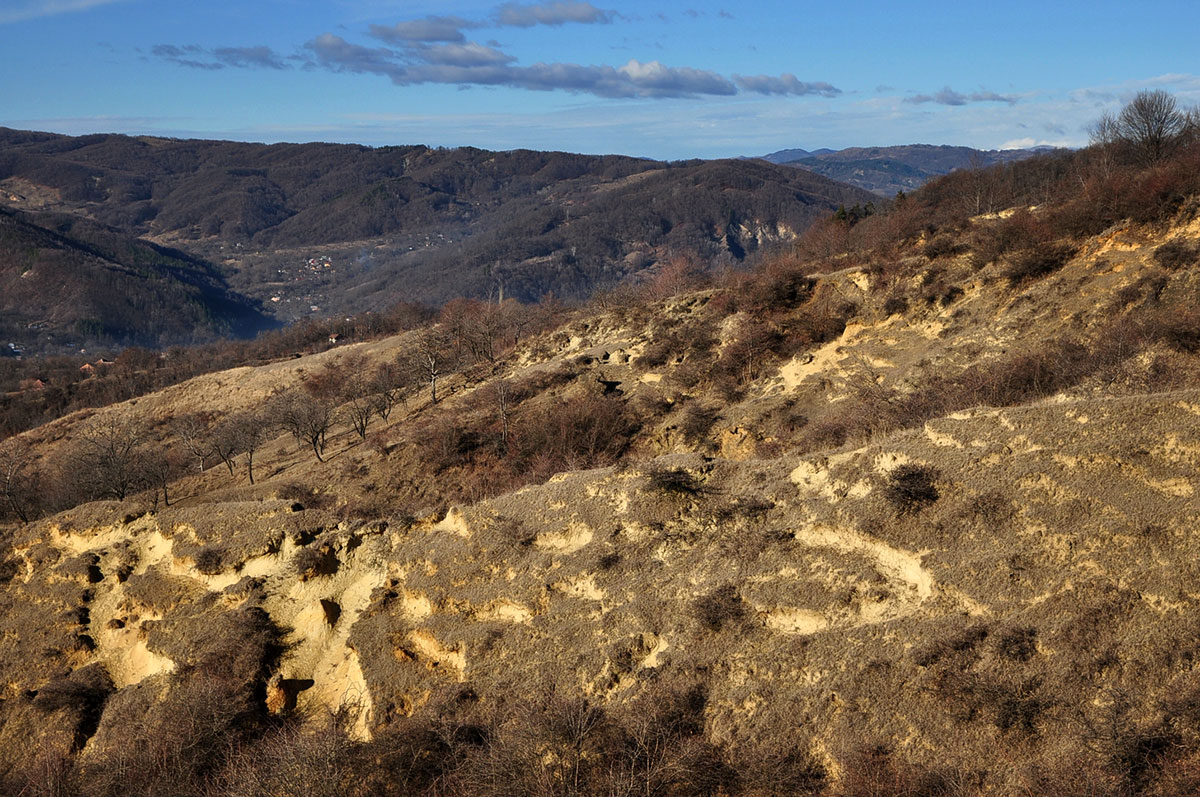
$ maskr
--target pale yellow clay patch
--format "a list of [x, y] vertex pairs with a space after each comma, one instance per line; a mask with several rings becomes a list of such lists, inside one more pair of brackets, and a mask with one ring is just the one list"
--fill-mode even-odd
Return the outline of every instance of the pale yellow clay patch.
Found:
[[483, 621], [495, 621], [515, 623], [528, 623], [531, 619], [534, 613], [525, 605], [505, 599], [497, 599], [481, 607], [474, 612], [474, 618]]
[[464, 680], [466, 665], [465, 647], [461, 642], [452, 647], [443, 646], [432, 633], [426, 630], [412, 630], [406, 637], [413, 647], [419, 658], [434, 666], [442, 667], [460, 682]]
[[148, 677], [161, 673], [174, 671], [176, 666], [173, 660], [149, 650], [140, 630], [132, 625], [121, 629], [103, 628], [95, 635], [99, 657], [117, 689], [138, 683]]
[[963, 443], [959, 441], [950, 435], [938, 431], [933, 428], [931, 424], [926, 423], [924, 427], [924, 432], [927, 438], [932, 443], [936, 446], [960, 449], [964, 447]]
[[433, 607], [429, 598], [425, 595], [421, 593], [406, 590], [401, 596], [401, 607], [403, 611], [409, 618], [418, 620], [426, 618], [433, 613]]
[[370, 729], [373, 713], [373, 702], [361, 668], [361, 664], [357, 652], [349, 648], [344, 648], [344, 654], [323, 662], [324, 666], [311, 690], [300, 693], [303, 697], [311, 694], [311, 699], [335, 711], [348, 714], [350, 718], [349, 729], [352, 737], [360, 741], [368, 741], [371, 737]]
[[787, 391], [795, 390], [804, 380], [812, 376], [825, 373], [849, 356], [840, 350], [867, 327], [859, 324], [848, 324], [842, 335], [838, 338], [820, 347], [814, 351], [795, 358], [780, 368], [780, 373]]
[[1194, 488], [1188, 480], [1183, 478], [1171, 478], [1159, 480], [1146, 477], [1145, 482], [1149, 487], [1165, 494], [1180, 497], [1191, 497], [1194, 493]]
[[640, 668], [655, 668], [659, 666], [661, 662], [661, 657], [670, 647], [668, 640], [664, 637], [654, 637], [654, 645], [647, 655], [640, 662]]
[[471, 538], [471, 530], [466, 521], [460, 509], [453, 507], [447, 513], [444, 519], [433, 526], [433, 531], [447, 531], [465, 539]]
[[820, 613], [800, 608], [777, 608], [766, 611], [764, 615], [766, 626], [771, 629], [783, 633], [801, 635], [811, 635], [828, 629], [830, 625], [829, 621]]
[[574, 597], [595, 601], [602, 601], [606, 595], [595, 583], [595, 576], [591, 574], [584, 574], [573, 579], [555, 583], [553, 587], [564, 594]]
[[535, 541], [536, 547], [556, 553], [569, 554], [579, 550], [591, 542], [594, 536], [591, 528], [584, 524], [573, 520], [564, 531], [556, 532], [549, 532], [538, 535]]
[[814, 547], [825, 547], [841, 552], [862, 554], [872, 558], [883, 573], [909, 585], [922, 601], [932, 596], [934, 585], [933, 577], [922, 567], [920, 555], [894, 548], [882, 542], [852, 530], [817, 524], [800, 529], [794, 532], [795, 540]]
[[790, 479], [802, 493], [822, 496], [832, 503], [836, 503], [848, 494], [850, 490], [848, 485], [833, 478], [827, 469], [813, 462], [803, 461], [790, 473]]

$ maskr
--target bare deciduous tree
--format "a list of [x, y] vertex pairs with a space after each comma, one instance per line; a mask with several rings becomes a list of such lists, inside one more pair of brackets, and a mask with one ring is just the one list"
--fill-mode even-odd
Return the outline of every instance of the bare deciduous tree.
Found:
[[323, 457], [328, 430], [332, 424], [333, 412], [331, 405], [305, 392], [297, 391], [278, 395], [271, 402], [267, 409], [267, 414], [278, 426], [292, 435], [299, 443], [309, 445], [318, 461], [325, 462]]
[[415, 365], [429, 385], [430, 391], [431, 403], [437, 403], [437, 381], [455, 360], [453, 344], [448, 334], [440, 329], [431, 327], [423, 330], [417, 335], [415, 349], [413, 353]]
[[242, 452], [241, 446], [240, 431], [229, 419], [225, 419], [213, 428], [208, 439], [211, 451], [225, 464], [231, 477], [235, 475], [235, 457]]
[[256, 452], [268, 438], [272, 426], [271, 419], [261, 411], [252, 410], [233, 414], [225, 419], [217, 428], [213, 435], [214, 447], [229, 468], [232, 476], [234, 472], [234, 459], [241, 454], [246, 454], [246, 464], [250, 483], [254, 484], [253, 460]]
[[146, 439], [145, 429], [138, 423], [109, 416], [99, 420], [80, 434], [67, 454], [67, 477], [73, 481], [75, 486], [90, 498], [108, 498], [123, 500], [146, 483], [145, 455], [142, 447]]
[[13, 437], [0, 443], [0, 490], [3, 494], [4, 503], [9, 511], [23, 523], [27, 523], [34, 512], [36, 506], [40, 476], [35, 464], [35, 456], [32, 448], [24, 439]]
[[146, 482], [155, 488], [154, 507], [157, 511], [157, 497], [160, 490], [165, 506], [170, 506], [170, 498], [169, 485], [185, 468], [181, 457], [177, 451], [166, 446], [162, 446], [153, 450], [142, 451], [142, 465]]
[[212, 418], [206, 413], [190, 413], [171, 420], [171, 427], [183, 448], [196, 458], [199, 471], [204, 472], [207, 458], [215, 453], [210, 437], [212, 430]]
[[495, 402], [496, 409], [501, 423], [501, 449], [507, 449], [511, 433], [512, 415], [512, 386], [510, 381], [506, 379], [500, 379], [493, 383], [491, 389]]
[[1157, 163], [1171, 152], [1193, 127], [1195, 114], [1180, 109], [1175, 98], [1164, 90], [1140, 91], [1116, 116], [1105, 114], [1091, 128], [1092, 143], [1126, 148], [1138, 161], [1149, 164]]
[[339, 366], [341, 382], [338, 398], [344, 403], [341, 411], [360, 439], [365, 439], [370, 420], [376, 412], [374, 375], [366, 358], [356, 352], [343, 358]]
[[405, 403], [405, 393], [410, 385], [409, 373], [405, 369], [400, 361], [380, 364], [374, 374], [372, 388], [373, 392], [372, 401], [374, 410], [381, 420], [386, 422], [394, 408]]

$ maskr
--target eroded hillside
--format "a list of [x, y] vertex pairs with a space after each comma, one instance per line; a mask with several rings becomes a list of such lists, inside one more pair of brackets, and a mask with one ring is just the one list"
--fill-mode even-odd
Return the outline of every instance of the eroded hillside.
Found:
[[[320, 449], [274, 430], [255, 450], [253, 485], [242, 453], [170, 481], [166, 507], [159, 489], [81, 506], [10, 530], [5, 556], [0, 660], [4, 674], [2, 760], [12, 783], [55, 781], [90, 793], [156, 793], [188, 781], [229, 793], [297, 793], [297, 786], [361, 793], [1184, 793], [1195, 787], [1199, 602], [1194, 474], [1200, 461], [1200, 389], [1190, 314], [1197, 288], [1199, 223], [1185, 213], [1161, 228], [1128, 224], [1038, 250], [985, 251], [989, 233], [1038, 217], [1038, 209], [977, 218], [953, 235], [921, 237], [894, 257], [839, 263], [820, 276], [795, 263], [649, 303], [614, 300], [469, 366], [439, 374], [437, 403], [422, 383], [360, 435], [339, 420]], [[48, 473], [89, 430], [139, 419], [154, 446], [180, 447], [178, 417], [245, 412], [353, 362], [357, 371], [429, 345], [415, 332], [260, 367], [211, 374], [124, 404], [68, 417], [26, 433]]]

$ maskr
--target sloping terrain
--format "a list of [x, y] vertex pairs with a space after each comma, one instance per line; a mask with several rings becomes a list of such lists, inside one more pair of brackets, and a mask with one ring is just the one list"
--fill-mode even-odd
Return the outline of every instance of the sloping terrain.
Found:
[[252, 301], [231, 291], [217, 269], [180, 251], [166, 249], [71, 216], [50, 214], [29, 215], [0, 208], [0, 339], [30, 353], [85, 346], [165, 346], [200, 342], [228, 336], [247, 337], [277, 324]]
[[29, 210], [52, 209], [85, 216], [128, 233], [166, 243], [224, 267], [233, 288], [268, 304], [281, 319], [379, 310], [403, 300], [441, 303], [454, 297], [498, 295], [532, 301], [550, 293], [579, 299], [674, 257], [690, 257], [705, 265], [740, 261], [767, 243], [790, 240], [838, 206], [866, 202], [867, 192], [801, 171], [750, 161], [693, 161], [669, 163], [615, 156], [589, 156], [558, 152], [451, 150], [414, 146], [377, 148], [321, 144], [264, 145], [97, 135], [76, 138], [3, 129], [0, 133], [0, 198], [7, 206]]
[[[0, 647], [4, 766], [15, 783], [41, 771], [91, 793], [157, 793], [195, 777], [234, 793], [284, 793], [318, 774], [327, 793], [942, 793], [1193, 793], [1199, 741], [1195, 467], [1200, 463], [1200, 362], [1187, 314], [1200, 285], [1200, 224], [1186, 211], [1164, 226], [1123, 224], [1067, 245], [981, 255], [991, 234], [1038, 217], [1036, 209], [976, 218], [955, 235], [924, 236], [893, 256], [810, 275], [794, 262], [702, 291], [577, 311], [558, 328], [439, 375], [437, 403], [427, 384], [411, 384], [404, 404], [357, 435], [344, 419], [330, 429], [325, 449], [276, 433], [255, 450], [253, 484], [243, 456], [174, 478], [167, 507], [156, 490], [79, 506], [11, 530], [4, 555]], [[131, 402], [64, 418], [25, 434], [47, 469], [71, 461], [73, 442], [138, 417], [153, 447], [182, 451], [176, 419], [204, 411], [229, 415], [271, 404], [272, 396], [429, 349], [429, 332], [420, 331], [263, 366], [207, 375]]]

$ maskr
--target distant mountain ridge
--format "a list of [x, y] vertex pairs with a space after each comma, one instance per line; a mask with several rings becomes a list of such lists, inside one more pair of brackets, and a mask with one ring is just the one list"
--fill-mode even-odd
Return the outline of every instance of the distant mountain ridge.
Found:
[[982, 150], [961, 146], [915, 144], [883, 147], [857, 147], [838, 150], [821, 149], [810, 152], [802, 149], [785, 149], [762, 156], [768, 162], [799, 168], [885, 196], [893, 196], [900, 191], [911, 192], [934, 178], [958, 169], [983, 167], [1020, 160], [1051, 151], [1053, 147], [1001, 150]]
[[838, 151], [827, 148], [822, 148], [811, 151], [799, 148], [792, 148], [778, 151], [762, 156], [762, 159], [777, 164], [787, 164], [807, 158], [834, 153]]
[[419, 145], [375, 148], [334, 144], [262, 144], [104, 135], [78, 137], [0, 129], [0, 203], [17, 209], [61, 212], [86, 218], [126, 234], [159, 241], [220, 266], [234, 289], [261, 301], [283, 319], [381, 309], [401, 300], [442, 302], [458, 296], [504, 295], [529, 301], [549, 294], [580, 299], [678, 257], [694, 258], [700, 265], [739, 261], [771, 242], [787, 241], [840, 206], [866, 202], [871, 194], [812, 173], [755, 160], [661, 162], [638, 158], [521, 150], [496, 152], [472, 148], [437, 149]]

